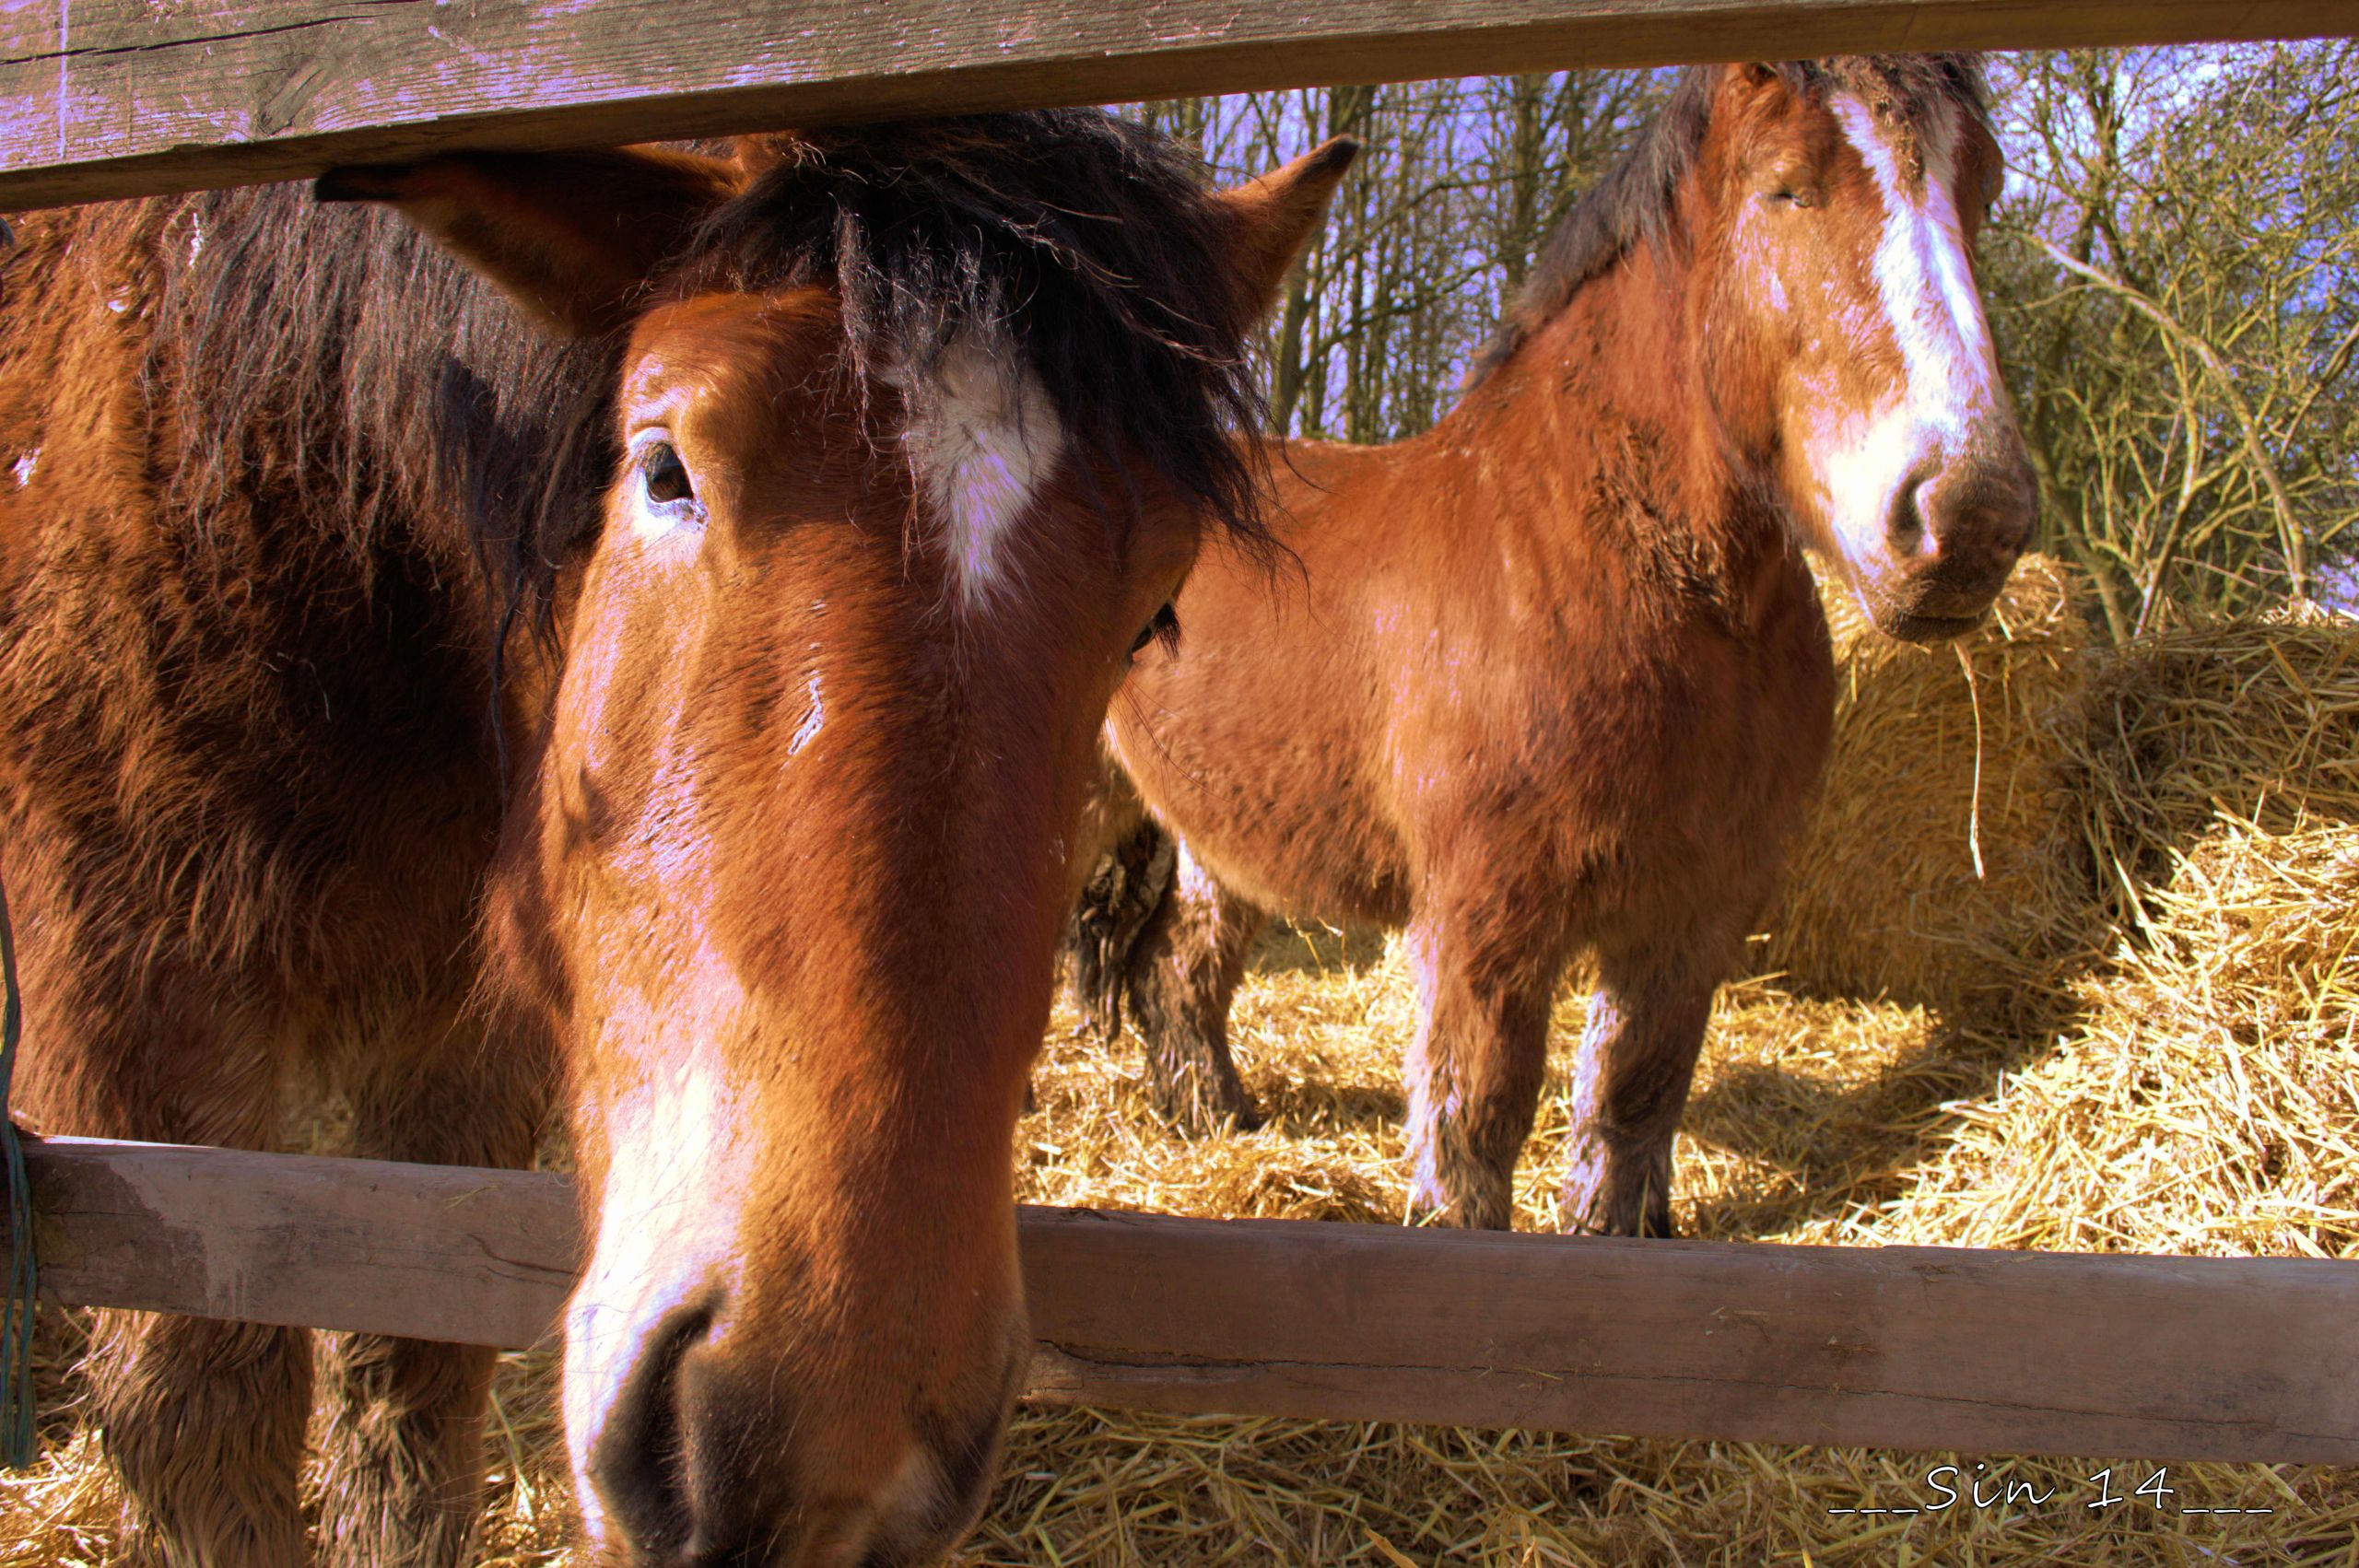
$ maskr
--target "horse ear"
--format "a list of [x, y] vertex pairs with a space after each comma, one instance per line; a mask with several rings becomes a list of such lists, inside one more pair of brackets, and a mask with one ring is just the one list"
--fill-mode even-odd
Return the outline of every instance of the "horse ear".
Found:
[[1360, 143], [1340, 135], [1268, 174], [1216, 194], [1215, 200], [1224, 209], [1234, 233], [1232, 263], [1247, 320], [1257, 319], [1274, 303], [1287, 276], [1322, 220], [1333, 191], [1359, 151]]
[[596, 335], [627, 322], [633, 298], [653, 269], [703, 216], [740, 188], [745, 176], [737, 162], [649, 146], [609, 150], [537, 154], [461, 153], [407, 165], [351, 166], [331, 170], [315, 181], [314, 198], [328, 203], [373, 201], [390, 204], [542, 322], [569, 335]]
[[803, 134], [792, 131], [743, 134], [730, 139], [729, 160], [741, 181], [746, 183], [791, 156], [804, 142]]

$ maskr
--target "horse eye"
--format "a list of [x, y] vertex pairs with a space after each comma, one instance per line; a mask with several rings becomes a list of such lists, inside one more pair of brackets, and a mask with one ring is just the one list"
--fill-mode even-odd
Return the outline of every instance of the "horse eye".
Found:
[[1143, 651], [1150, 642], [1161, 641], [1167, 651], [1176, 650], [1180, 635], [1180, 626], [1173, 604], [1167, 602], [1135, 638], [1129, 650], [1133, 657]]
[[675, 449], [667, 443], [658, 443], [649, 448], [642, 461], [643, 486], [649, 501], [659, 505], [691, 499], [694, 492], [687, 470]]

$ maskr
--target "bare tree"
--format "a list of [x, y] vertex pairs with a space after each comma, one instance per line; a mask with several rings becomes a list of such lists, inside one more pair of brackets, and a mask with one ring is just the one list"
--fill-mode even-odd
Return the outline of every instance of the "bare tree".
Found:
[[2349, 379], [2359, 314], [2347, 284], [2359, 252], [2359, 99], [2350, 78], [2359, 57], [2349, 40], [2318, 43], [2165, 51], [2088, 51], [2007, 57], [1994, 70], [2000, 114], [2017, 182], [1984, 250], [1995, 325], [2042, 478], [2049, 542], [2087, 570], [2113, 636], [2129, 637], [2172, 603], [2207, 611], [2248, 611], [2347, 580], [2352, 523], [2359, 518], [2359, 391]]

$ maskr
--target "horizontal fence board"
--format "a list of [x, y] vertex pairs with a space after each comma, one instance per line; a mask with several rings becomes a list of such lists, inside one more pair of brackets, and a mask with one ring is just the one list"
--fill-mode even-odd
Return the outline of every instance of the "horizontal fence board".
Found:
[[[1602, 1240], [1026, 1209], [1019, 1223], [1036, 1337], [1033, 1397], [1120, 1407], [1986, 1452], [2359, 1463], [2359, 1264]], [[49, 1299], [511, 1346], [532, 1344], [554, 1323], [573, 1276], [579, 1229], [563, 1176], [55, 1139], [31, 1145], [42, 1291]]]
[[0, 210], [310, 176], [331, 164], [393, 160], [459, 146], [546, 147], [732, 133], [795, 123], [1543, 68], [1802, 55], [1844, 51], [2197, 41], [2359, 32], [2355, 0], [793, 0], [761, 7], [733, 0], [13, 0], [0, 11]]
[[547, 1331], [578, 1275], [578, 1217], [571, 1183], [562, 1176], [59, 1138], [27, 1142], [34, 1191], [36, 1251], [44, 1297], [66, 1305], [127, 1307], [512, 1347], [531, 1346]]

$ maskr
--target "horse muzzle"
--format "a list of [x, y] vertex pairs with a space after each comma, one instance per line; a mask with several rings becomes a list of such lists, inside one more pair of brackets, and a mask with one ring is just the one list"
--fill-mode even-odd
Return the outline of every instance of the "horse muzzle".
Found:
[[897, 1363], [898, 1335], [888, 1330], [873, 1342], [809, 1343], [795, 1328], [739, 1320], [726, 1290], [702, 1287], [640, 1313], [640, 1329], [602, 1342], [593, 1331], [569, 1337], [566, 1410], [585, 1525], [602, 1561], [633, 1568], [912, 1568], [938, 1562], [970, 1527], [988, 1499], [1008, 1414], [1029, 1357], [1019, 1310], [985, 1363], [938, 1378]]
[[1887, 503], [1883, 549], [1857, 573], [1860, 602], [1878, 629], [1903, 641], [1931, 642], [1961, 636], [1981, 624], [2033, 535], [2037, 517], [2037, 483], [2017, 440], [1992, 453], [1973, 453], [1959, 461], [1913, 471], [1896, 486]]

